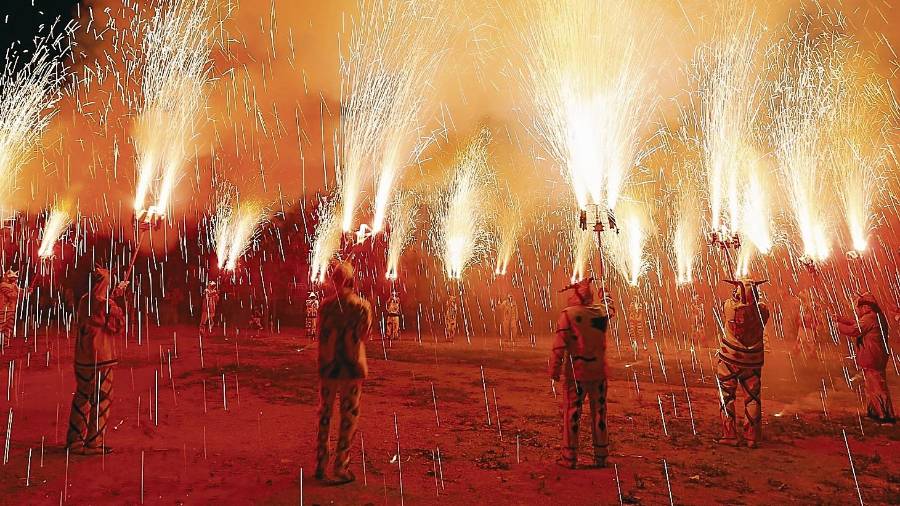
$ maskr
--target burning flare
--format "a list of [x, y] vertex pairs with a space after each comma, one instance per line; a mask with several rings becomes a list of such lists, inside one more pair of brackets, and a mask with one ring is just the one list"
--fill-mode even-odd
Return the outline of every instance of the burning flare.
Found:
[[460, 279], [465, 268], [485, 252], [488, 240], [487, 225], [488, 221], [487, 204], [490, 199], [491, 174], [488, 164], [488, 147], [491, 137], [488, 129], [483, 129], [466, 147], [457, 153], [452, 172], [452, 179], [447, 193], [440, 200], [435, 216], [436, 228], [436, 241], [439, 246], [448, 278]]
[[342, 233], [338, 216], [338, 210], [332, 201], [321, 203], [318, 212], [318, 223], [310, 261], [311, 269], [310, 280], [316, 283], [324, 283], [330, 262], [340, 245]]
[[515, 251], [518, 239], [521, 234], [523, 226], [523, 219], [522, 209], [518, 199], [509, 194], [504, 201], [508, 203], [501, 212], [497, 225], [498, 240], [497, 255], [495, 266], [495, 274], [500, 275], [505, 275], [507, 271], [509, 263]]
[[56, 243], [61, 235], [65, 232], [72, 220], [72, 204], [64, 200], [62, 201], [57, 201], [49, 212], [44, 227], [42, 234], [41, 243], [38, 252], [39, 257], [43, 259], [52, 258], [54, 255], [54, 250]]
[[390, 231], [387, 255], [387, 269], [386, 278], [397, 280], [400, 255], [413, 238], [417, 216], [416, 207], [416, 200], [411, 193], [398, 194], [391, 209], [390, 221]]
[[622, 202], [616, 212], [619, 233], [608, 235], [603, 244], [608, 251], [613, 264], [627, 282], [632, 286], [636, 286], [640, 277], [648, 268], [644, 248], [648, 235], [650, 222], [644, 208], [636, 203], [628, 202]]
[[135, 125], [134, 140], [137, 153], [138, 177], [134, 207], [136, 213], [149, 209], [158, 214], [165, 214], [183, 165], [188, 158], [200, 114], [204, 105], [205, 89], [210, 61], [211, 38], [207, 29], [209, 22], [209, 7], [206, 0], [171, 0], [156, 8], [144, 38], [142, 48], [144, 59], [142, 88], [143, 102]]
[[655, 105], [655, 97], [650, 92], [645, 59], [656, 31], [646, 25], [646, 14], [641, 12], [634, 2], [552, 0], [529, 3], [518, 31], [523, 37], [523, 83], [534, 104], [534, 116], [529, 129], [565, 172], [572, 186], [578, 206], [584, 210], [590, 203], [614, 210], [631, 170], [643, 155], [639, 153], [642, 132]]
[[258, 232], [258, 226], [266, 219], [268, 212], [265, 206], [261, 203], [253, 200], [236, 203], [236, 193], [231, 192], [220, 198], [215, 221], [215, 232], [216, 250], [219, 268], [232, 271], [237, 267], [237, 262], [248, 248]]

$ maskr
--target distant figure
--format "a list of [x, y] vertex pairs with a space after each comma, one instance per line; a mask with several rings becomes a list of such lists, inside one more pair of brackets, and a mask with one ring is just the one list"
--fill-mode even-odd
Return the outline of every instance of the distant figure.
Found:
[[705, 309], [701, 299], [697, 293], [692, 294], [692, 324], [693, 342], [697, 345], [701, 346], [706, 344]]
[[81, 298], [77, 313], [77, 335], [74, 353], [74, 367], [76, 386], [71, 408], [66, 443], [67, 448], [73, 453], [88, 455], [111, 453], [111, 448], [105, 445], [105, 432], [110, 410], [114, 368], [118, 361], [115, 349], [116, 341], [123, 338], [125, 327], [124, 312], [114, 299], [122, 296], [129, 282], [123, 281], [110, 292], [111, 278], [108, 270], [99, 266], [94, 269], [91, 292]]
[[504, 335], [508, 338], [510, 342], [514, 342], [518, 336], [518, 308], [512, 294], [508, 294], [506, 298], [500, 303], [501, 329], [501, 335]]
[[550, 376], [555, 382], [564, 377], [563, 416], [563, 434], [560, 457], [556, 463], [571, 470], [577, 467], [577, 457], [579, 425], [585, 396], [589, 397], [593, 443], [594, 463], [595, 467], [606, 467], [609, 441], [606, 414], [607, 389], [606, 334], [610, 318], [615, 314], [611, 299], [604, 294], [599, 304], [595, 304], [591, 286], [592, 279], [588, 278], [563, 289], [570, 292], [567, 306], [560, 315], [550, 361]]
[[201, 336], [211, 334], [215, 321], [215, 317], [220, 295], [215, 281], [209, 281], [204, 291], [201, 306], [200, 332]]
[[28, 291], [18, 286], [18, 281], [19, 277], [18, 272], [10, 269], [5, 272], [0, 283], [0, 339], [8, 339], [12, 338], [14, 333], [18, 302]]
[[399, 339], [400, 337], [400, 322], [401, 310], [399, 297], [396, 292], [393, 292], [387, 303], [386, 320], [386, 338], [390, 340]]
[[255, 331], [255, 335], [258, 337], [265, 327], [265, 308], [261, 305], [254, 305], [251, 309], [250, 317], [248, 321], [248, 329]]
[[760, 439], [761, 431], [761, 371], [764, 361], [764, 328], [769, 318], [769, 311], [766, 305], [759, 301], [758, 285], [767, 281], [741, 280], [724, 280], [735, 286], [732, 296], [724, 305], [725, 332], [720, 337], [720, 347], [716, 372], [719, 388], [722, 425], [722, 435], [718, 442], [726, 445], [735, 446], [739, 445], [739, 438], [735, 425], [735, 403], [738, 383], [745, 393], [745, 419], [743, 427], [743, 437], [748, 447], [754, 448]]
[[642, 347], [646, 350], [647, 346], [645, 331], [645, 326], [647, 319], [641, 303], [636, 300], [632, 304], [627, 320], [627, 332], [632, 341], [632, 348], [636, 350]]
[[305, 323], [306, 335], [308, 339], [315, 340], [318, 325], [319, 305], [319, 301], [316, 292], [310, 289], [306, 303]]
[[856, 301], [854, 318], [837, 318], [837, 328], [842, 335], [853, 338], [853, 344], [856, 354], [856, 362], [864, 377], [867, 403], [867, 416], [880, 424], [891, 425], [896, 421], [886, 379], [886, 369], [890, 355], [887, 344], [889, 332], [888, 321], [876, 300], [869, 292], [859, 296]]
[[360, 407], [361, 388], [367, 373], [365, 342], [369, 337], [372, 320], [372, 311], [369, 302], [354, 293], [354, 269], [348, 262], [341, 262], [334, 267], [330, 277], [335, 293], [324, 300], [321, 306], [318, 334], [319, 341], [318, 368], [320, 380], [320, 399], [318, 412], [317, 461], [315, 477], [323, 481], [329, 458], [329, 430], [336, 396], [340, 395], [340, 428], [334, 463], [333, 484], [342, 484], [354, 481], [356, 476], [348, 469], [350, 446], [356, 431]]
[[457, 295], [450, 295], [445, 310], [444, 320], [445, 326], [445, 339], [448, 341], [453, 341], [457, 333], [458, 327], [458, 311], [459, 309]]

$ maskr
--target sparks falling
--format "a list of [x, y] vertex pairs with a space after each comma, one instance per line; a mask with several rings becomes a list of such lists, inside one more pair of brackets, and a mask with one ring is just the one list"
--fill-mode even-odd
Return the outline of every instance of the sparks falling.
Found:
[[515, 251], [517, 242], [522, 231], [523, 225], [523, 217], [521, 205], [517, 199], [512, 195], [508, 195], [504, 200], [507, 204], [501, 211], [497, 223], [497, 232], [498, 238], [496, 251], [495, 274], [500, 275], [506, 274], [511, 259]]
[[210, 62], [211, 39], [208, 31], [209, 19], [209, 6], [206, 0], [173, 0], [157, 8], [147, 30], [142, 44], [143, 60], [142, 104], [135, 126], [134, 137], [137, 155], [138, 177], [134, 206], [136, 212], [150, 209], [159, 214], [167, 213], [172, 194], [185, 162], [189, 157], [205, 100], [205, 87], [208, 77]]
[[675, 224], [672, 233], [672, 245], [675, 261], [676, 284], [689, 284], [693, 278], [694, 262], [698, 254], [700, 221], [699, 209], [697, 205], [698, 196], [696, 191], [691, 184], [683, 183], [676, 197]]
[[488, 219], [486, 208], [490, 197], [491, 175], [488, 163], [488, 145], [491, 139], [490, 131], [484, 129], [457, 154], [452, 170], [452, 178], [447, 192], [439, 202], [435, 217], [436, 227], [436, 239], [444, 264], [445, 274], [452, 279], [460, 279], [465, 268], [484, 253], [487, 247], [488, 235], [487, 229]]
[[640, 157], [641, 136], [655, 105], [654, 97], [647, 93], [649, 82], [641, 56], [650, 50], [654, 30], [637, 19], [644, 14], [632, 3], [602, 2], [573, 2], [565, 0], [550, 0], [530, 5], [519, 31], [524, 38], [523, 65], [523, 80], [534, 106], [534, 115], [529, 129], [564, 171], [571, 184], [578, 206], [583, 209], [591, 203], [613, 210], [632, 169]]
[[73, 28], [68, 25], [62, 34], [36, 41], [36, 49], [30, 53], [30, 59], [19, 66], [20, 55], [12, 53], [0, 74], [0, 210], [9, 211], [9, 197], [16, 184], [16, 178], [24, 165], [29, 161], [31, 151], [57, 111], [55, 107], [63, 95], [59, 87], [64, 77], [60, 63], [62, 56], [54, 52], [53, 47], [67, 46], [63, 37]]
[[617, 219], [620, 233], [610, 236], [610, 240], [604, 242], [604, 246], [608, 251], [613, 264], [625, 280], [632, 286], [637, 286], [640, 276], [649, 268], [645, 256], [645, 246], [649, 233], [649, 218], [643, 208], [635, 202], [623, 202], [617, 212]]
[[310, 280], [316, 283], [323, 283], [331, 261], [340, 246], [342, 231], [337, 209], [332, 201], [322, 203], [318, 210], [318, 224], [316, 230], [316, 235], [311, 253], [310, 270]]
[[390, 226], [390, 233], [388, 242], [386, 278], [396, 280], [398, 276], [399, 261], [401, 254], [411, 241], [414, 235], [417, 216], [416, 207], [416, 200], [411, 193], [399, 194], [392, 208], [389, 220]]
[[42, 234], [38, 255], [43, 259], [52, 258], [54, 255], [55, 246], [59, 238], [66, 230], [72, 221], [72, 205], [66, 201], [57, 201], [50, 211], [46, 220]]

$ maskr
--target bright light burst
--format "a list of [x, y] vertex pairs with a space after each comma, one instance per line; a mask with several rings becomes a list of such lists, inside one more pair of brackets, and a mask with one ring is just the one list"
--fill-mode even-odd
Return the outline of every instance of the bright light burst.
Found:
[[322, 202], [317, 212], [318, 222], [316, 230], [316, 235], [311, 253], [311, 267], [310, 280], [316, 283], [323, 283], [331, 261], [340, 246], [342, 232], [338, 212], [333, 200]]
[[500, 275], [506, 274], [510, 260], [515, 252], [516, 246], [523, 227], [523, 219], [522, 208], [517, 198], [508, 193], [502, 202], [506, 204], [499, 213], [499, 217], [497, 223], [497, 234], [498, 238], [496, 251], [495, 274]]
[[[681, 180], [677, 189], [674, 226], [672, 232], [672, 245], [675, 261], [676, 284], [686, 284], [691, 282], [693, 278], [693, 264], [698, 254], [699, 244], [700, 216], [698, 202], [698, 194], [695, 187], [686, 180]], [[683, 172], [685, 177], [692, 171], [688, 170]], [[692, 164], [690, 168], [696, 168]]]
[[772, 107], [773, 122], [771, 132], [780, 173], [785, 184], [795, 223], [801, 238], [804, 256], [815, 261], [823, 261], [829, 256], [834, 225], [834, 210], [836, 203], [831, 199], [828, 153], [830, 123], [841, 100], [842, 74], [834, 71], [841, 52], [846, 50], [850, 40], [832, 27], [812, 31], [807, 23], [806, 32], [786, 39], [779, 49], [777, 67], [780, 74]]
[[257, 233], [260, 225], [266, 218], [268, 214], [266, 207], [260, 202], [253, 200], [238, 202], [237, 193], [231, 189], [222, 191], [218, 200], [214, 224], [215, 228], [215, 247], [219, 268], [231, 271], [235, 269], [240, 258], [249, 247]]
[[[68, 52], [68, 46], [63, 45], [73, 26], [69, 25], [60, 34], [35, 41], [36, 46], [27, 61], [20, 63], [21, 55], [17, 52], [10, 53], [0, 75], [0, 208], [8, 209], [8, 199], [16, 184], [16, 177], [30, 158], [30, 152], [57, 111], [55, 107], [62, 95], [59, 87], [64, 77], [60, 62], [61, 58]], [[53, 48], [63, 46], [62, 56]]]
[[651, 93], [644, 58], [650, 53], [655, 31], [646, 21], [646, 15], [636, 2], [555, 0], [542, 0], [528, 5], [518, 30], [523, 36], [523, 83], [533, 102], [534, 116], [529, 129], [565, 172], [572, 186], [578, 206], [584, 210], [589, 203], [612, 209], [616, 207], [622, 188], [640, 157], [641, 135], [655, 106], [655, 96]]
[[54, 248], [60, 236], [65, 232], [72, 220], [72, 205], [70, 201], [62, 200], [55, 203], [49, 213], [46, 220], [42, 234], [40, 246], [38, 252], [39, 257], [45, 259], [50, 258], [54, 256]]
[[210, 61], [211, 39], [208, 29], [209, 11], [207, 0], [169, 0], [156, 8], [142, 43], [144, 59], [142, 89], [143, 102], [135, 125], [134, 137], [137, 154], [138, 178], [134, 207], [136, 212], [151, 208], [158, 213], [166, 213], [183, 165], [189, 156], [200, 114], [203, 108]]
[[612, 263], [626, 281], [632, 286], [637, 286], [640, 276], [649, 268], [645, 256], [645, 246], [649, 233], [650, 220], [645, 208], [634, 202], [622, 202], [616, 212], [619, 230], [618, 234], [607, 234], [604, 238], [603, 246], [608, 252]]
[[390, 227], [387, 255], [387, 269], [386, 278], [391, 279], [397, 279], [400, 256], [404, 249], [412, 240], [414, 235], [417, 215], [416, 208], [416, 200], [411, 192], [398, 194], [392, 207], [389, 219]]
[[735, 26], [723, 26], [715, 43], [698, 48], [692, 67], [692, 75], [697, 84], [700, 108], [699, 126], [702, 132], [701, 149], [708, 182], [708, 194], [711, 211], [711, 226], [714, 231], [733, 233], [740, 231], [745, 192], [748, 178], [747, 167], [755, 164], [755, 149], [751, 147], [758, 142], [757, 121], [765, 89], [759, 62], [760, 31], [754, 27], [753, 15], [748, 15], [739, 19]]
[[351, 20], [351, 32], [346, 54], [341, 57], [341, 110], [342, 146], [339, 177], [342, 213], [341, 226], [344, 232], [351, 231], [363, 188], [375, 173], [376, 178], [375, 213], [372, 229], [376, 232], [382, 230], [390, 196], [402, 169], [418, 154], [415, 137], [429, 82], [445, 52], [441, 45], [446, 43], [446, 20], [441, 18], [442, 3], [438, 1], [414, 2], [407, 0], [359, 0], [359, 17]]
[[440, 200], [434, 216], [435, 228], [435, 240], [443, 260], [446, 274], [450, 279], [461, 279], [464, 269], [487, 251], [489, 237], [487, 227], [490, 217], [487, 210], [487, 205], [492, 195], [493, 180], [488, 163], [488, 145], [491, 139], [490, 131], [484, 129], [458, 152], [451, 172], [452, 178], [447, 192]]
[[593, 253], [596, 249], [596, 234], [591, 230], [582, 230], [573, 218], [570, 222], [572, 226], [568, 230], [568, 236], [572, 253], [572, 274], [571, 279], [572, 283], [585, 279], [590, 269], [590, 264]]

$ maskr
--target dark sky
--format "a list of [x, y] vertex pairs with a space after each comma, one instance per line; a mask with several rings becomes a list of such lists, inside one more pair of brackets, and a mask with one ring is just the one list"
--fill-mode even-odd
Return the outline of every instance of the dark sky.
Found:
[[73, 17], [78, 0], [0, 0], [0, 57], [5, 56], [9, 48], [19, 40], [25, 49], [33, 46], [33, 38], [40, 33], [46, 34], [46, 30], [57, 18], [61, 18], [60, 26]]

